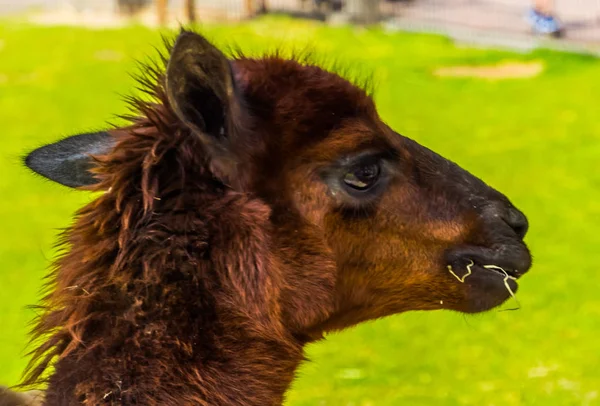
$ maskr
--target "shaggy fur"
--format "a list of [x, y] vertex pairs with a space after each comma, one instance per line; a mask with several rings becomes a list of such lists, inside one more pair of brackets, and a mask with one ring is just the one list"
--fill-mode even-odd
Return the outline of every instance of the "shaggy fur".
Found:
[[[54, 265], [33, 338], [37, 344], [24, 385], [48, 384], [44, 405], [200, 405], [279, 406], [303, 357], [303, 347], [329, 331], [342, 329], [360, 322], [409, 310], [451, 309], [469, 312], [487, 310], [508, 298], [500, 279], [475, 274], [467, 285], [458, 283], [446, 270], [446, 265], [462, 256], [447, 256], [454, 248], [477, 247], [503, 265], [522, 273], [529, 269], [529, 256], [516, 227], [503, 212], [514, 209], [505, 197], [449, 161], [392, 131], [379, 119], [373, 101], [365, 91], [346, 80], [316, 66], [275, 56], [253, 59], [241, 56], [227, 63], [225, 57], [198, 36], [184, 31], [171, 53], [166, 77], [162, 69], [150, 68], [142, 84], [154, 101], [131, 100], [136, 110], [131, 126], [110, 131], [116, 143], [109, 153], [96, 157], [94, 172], [99, 182], [89, 188], [102, 194], [77, 213], [74, 224], [61, 238], [63, 253]], [[348, 170], [348, 158], [367, 153], [380, 157], [387, 175], [377, 194], [351, 196], [341, 188], [337, 174]], [[207, 74], [198, 79], [185, 63], [192, 49], [214, 60], [197, 62]], [[518, 259], [501, 262], [500, 252], [511, 254]], [[470, 258], [482, 257], [472, 249]]]

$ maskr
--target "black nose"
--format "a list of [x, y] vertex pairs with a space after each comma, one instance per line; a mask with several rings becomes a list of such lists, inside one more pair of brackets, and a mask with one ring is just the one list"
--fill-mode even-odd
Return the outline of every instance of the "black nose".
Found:
[[528, 231], [529, 225], [527, 218], [522, 212], [503, 199], [499, 199], [488, 205], [484, 211], [484, 216], [495, 221], [501, 220], [511, 228], [520, 239], [523, 239]]
[[513, 207], [509, 207], [504, 213], [502, 217], [505, 222], [512, 228], [519, 237], [519, 238], [523, 239], [528, 231], [529, 225], [528, 221], [525, 215], [519, 210]]

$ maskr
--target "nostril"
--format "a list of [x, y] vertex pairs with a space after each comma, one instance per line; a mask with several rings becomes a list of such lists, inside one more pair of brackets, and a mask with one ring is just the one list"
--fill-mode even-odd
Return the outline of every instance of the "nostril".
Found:
[[529, 225], [528, 221], [526, 217], [522, 212], [515, 208], [509, 208], [505, 217], [504, 218], [505, 222], [512, 228], [519, 237], [519, 238], [523, 239], [528, 231]]

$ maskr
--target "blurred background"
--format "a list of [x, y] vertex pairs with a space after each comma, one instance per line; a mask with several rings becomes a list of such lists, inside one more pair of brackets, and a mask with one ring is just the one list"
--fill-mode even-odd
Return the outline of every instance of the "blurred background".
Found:
[[16, 14], [35, 11], [34, 21], [51, 24], [62, 23], [85, 25], [115, 25], [126, 24], [133, 19], [149, 25], [162, 25], [185, 21], [240, 21], [263, 14], [284, 14], [334, 23], [373, 23], [385, 21], [388, 25], [403, 29], [437, 31], [486, 36], [495, 35], [505, 40], [517, 38], [541, 26], [532, 27], [532, 23], [524, 18], [526, 10], [536, 9], [543, 14], [559, 18], [561, 27], [565, 27], [569, 41], [588, 43], [600, 41], [600, 0], [594, 0], [0, 0], [0, 14]]
[[361, 325], [307, 348], [311, 362], [303, 366], [286, 403], [290, 405], [386, 406], [391, 405], [600, 405], [600, 235], [600, 109], [600, 0], [162, 0], [0, 0], [0, 385], [16, 384], [25, 365], [28, 323], [36, 314], [26, 306], [37, 303], [49, 263], [56, 254], [53, 244], [60, 230], [68, 226], [76, 209], [94, 198], [90, 194], [69, 190], [29, 174], [20, 163], [23, 153], [69, 134], [104, 128], [128, 110], [122, 95], [135, 94], [136, 61], [156, 57], [154, 47], [161, 47], [161, 34], [172, 35], [180, 22], [193, 24], [220, 46], [236, 45], [252, 55], [276, 48], [314, 48], [320, 55], [374, 75], [377, 85], [375, 98], [381, 115], [394, 129], [454, 161], [505, 193], [530, 218], [531, 228], [526, 240], [534, 255], [534, 268], [521, 282], [518, 311], [504, 311], [515, 303], [475, 317], [449, 312], [408, 313]]

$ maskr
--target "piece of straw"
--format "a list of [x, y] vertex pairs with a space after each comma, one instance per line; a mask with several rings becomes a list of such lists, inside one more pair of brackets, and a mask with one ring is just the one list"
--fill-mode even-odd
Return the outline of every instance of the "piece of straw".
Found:
[[504, 280], [504, 284], [511, 297], [514, 299], [517, 304], [516, 308], [505, 309], [504, 311], [506, 311], [519, 310], [521, 307], [520, 303], [516, 297], [515, 293], [513, 292], [508, 283], [508, 279], [515, 280], [516, 280], [516, 278], [511, 276], [502, 268], [498, 266], [494, 265], [484, 265], [483, 267], [487, 269], [493, 269], [501, 271], [505, 276]]
[[[517, 304], [516, 308], [505, 309], [501, 311], [507, 311], [520, 310], [521, 306], [515, 294], [508, 283], [508, 279], [515, 280], [517, 279], [511, 276], [502, 268], [498, 266], [494, 265], [483, 265], [483, 268], [497, 270], [504, 274], [505, 276], [503, 281], [506, 288], [510, 295], [515, 301]], [[452, 265], [447, 265], [448, 270], [459, 282], [464, 283], [466, 278], [472, 274], [472, 270], [471, 268], [475, 263], [471, 260], [470, 264], [466, 265], [467, 273], [460, 278], [453, 270]]]
[[447, 266], [448, 270], [459, 282], [464, 283], [465, 279], [472, 274], [472, 272], [471, 268], [474, 264], [474, 263], [471, 259], [471, 262], [466, 268], [468, 272], [468, 273], [463, 276], [462, 278], [457, 275], [453, 270], [451, 265], [449, 265]]

